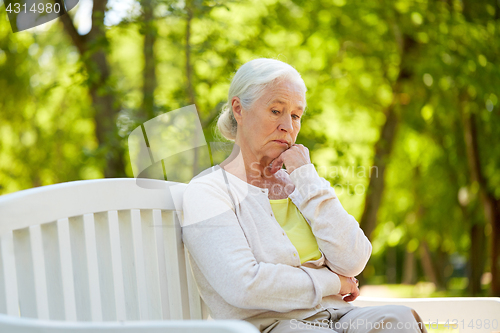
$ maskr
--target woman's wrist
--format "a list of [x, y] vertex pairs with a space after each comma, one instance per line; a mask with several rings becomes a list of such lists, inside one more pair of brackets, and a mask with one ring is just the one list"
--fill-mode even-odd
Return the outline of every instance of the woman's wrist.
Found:
[[300, 169], [304, 169], [305, 168], [309, 165], [314, 165], [311, 163], [306, 163], [308, 164], [304, 164], [298, 167], [292, 169], [291, 171], [287, 169], [287, 173], [290, 175], [294, 172]]

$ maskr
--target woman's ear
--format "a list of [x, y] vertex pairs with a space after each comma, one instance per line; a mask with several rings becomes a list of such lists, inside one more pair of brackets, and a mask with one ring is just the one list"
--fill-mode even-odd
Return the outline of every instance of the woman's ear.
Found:
[[238, 124], [242, 123], [241, 122], [242, 116], [242, 110], [243, 110], [239, 97], [235, 96], [236, 97], [233, 97], [231, 101], [232, 111], [235, 118]]

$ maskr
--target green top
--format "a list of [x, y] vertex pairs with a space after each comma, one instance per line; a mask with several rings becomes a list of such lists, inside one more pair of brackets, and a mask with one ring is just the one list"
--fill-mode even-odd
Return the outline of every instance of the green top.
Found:
[[286, 199], [269, 200], [276, 219], [281, 226], [296, 249], [300, 257], [301, 263], [312, 260], [316, 260], [322, 257], [321, 256], [316, 239], [312, 231], [310, 226], [294, 203], [292, 202], [290, 198], [284, 198]]

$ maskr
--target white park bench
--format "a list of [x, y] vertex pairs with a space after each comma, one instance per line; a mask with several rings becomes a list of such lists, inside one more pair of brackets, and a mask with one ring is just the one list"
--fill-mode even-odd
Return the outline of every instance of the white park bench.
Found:
[[[14, 333], [21, 332], [139, 332], [143, 333], [174, 332], [259, 332], [246, 321], [228, 320], [210, 320], [207, 309], [200, 297], [193, 279], [182, 240], [179, 220], [182, 216], [182, 195], [185, 184], [161, 181], [129, 178], [79, 181], [41, 187], [0, 196], [0, 332]], [[500, 326], [500, 298], [373, 299], [360, 297], [353, 304], [360, 306], [389, 304], [404, 304], [414, 308], [426, 323], [465, 322], [464, 328], [460, 327], [459, 332], [493, 332], [494, 319]], [[470, 320], [482, 320], [482, 329], [468, 327]], [[491, 322], [489, 330], [484, 328], [486, 318]]]

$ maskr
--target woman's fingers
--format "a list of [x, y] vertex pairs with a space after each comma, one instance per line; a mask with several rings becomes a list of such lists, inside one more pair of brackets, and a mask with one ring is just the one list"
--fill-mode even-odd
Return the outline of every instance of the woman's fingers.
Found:
[[277, 158], [272, 161], [269, 167], [269, 170], [270, 174], [274, 174], [275, 173], [281, 169], [284, 162], [283, 161], [283, 153], [277, 157]]
[[271, 175], [275, 173], [281, 169], [284, 164], [288, 173], [292, 173], [296, 169], [306, 164], [311, 164], [308, 148], [301, 144], [292, 144], [289, 148], [284, 151], [276, 158], [272, 161], [268, 167], [268, 171]]
[[273, 174], [279, 170], [284, 163], [288, 173], [292, 172], [296, 169], [303, 165], [311, 163], [309, 155], [309, 151], [306, 147], [301, 144], [293, 144], [291, 147], [284, 151], [275, 159], [271, 162], [269, 169], [269, 173]]
[[354, 301], [360, 294], [359, 287], [358, 289], [359, 282], [356, 278], [352, 277], [346, 277], [339, 275], [339, 277], [341, 281], [341, 285], [342, 285], [340, 294], [343, 296], [348, 295], [343, 298], [344, 301], [349, 302]]
[[356, 290], [351, 293], [343, 298], [343, 300], [347, 302], [351, 302], [355, 300], [360, 294], [359, 290], [357, 287]]
[[286, 168], [287, 166], [288, 168], [287, 163], [285, 163], [285, 160], [291, 148], [291, 147], [286, 150], [282, 152], [279, 156], [272, 161], [269, 167], [269, 170], [270, 174], [274, 174], [275, 173], [280, 169], [281, 169], [284, 163]]
[[360, 292], [357, 286], [354, 286], [354, 287], [350, 294], [349, 294], [343, 298], [344, 301], [351, 302], [355, 300], [360, 294]]

